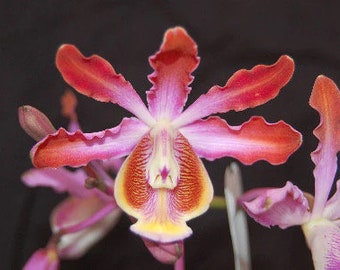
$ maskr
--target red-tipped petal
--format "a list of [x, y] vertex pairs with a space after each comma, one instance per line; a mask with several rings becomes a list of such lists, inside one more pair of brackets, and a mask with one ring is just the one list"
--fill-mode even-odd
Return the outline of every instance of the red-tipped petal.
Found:
[[89, 161], [97, 159], [102, 160], [112, 158], [117, 158], [128, 155], [132, 150], [143, 135], [148, 131], [148, 127], [138, 120], [134, 118], [124, 118], [120, 125], [114, 128], [99, 132], [91, 133], [83, 133], [79, 130], [73, 133], [70, 133], [63, 129], [59, 129], [56, 133], [50, 135], [34, 146], [31, 152], [31, 157], [34, 165], [39, 168], [44, 167], [60, 167], [68, 165], [76, 167], [86, 165]]
[[112, 66], [105, 60], [97, 55], [93, 55], [89, 57], [85, 57], [75, 46], [66, 44], [61, 46], [58, 51], [56, 57], [56, 64], [64, 79], [67, 82], [79, 92], [95, 99], [99, 101], [116, 103], [131, 112], [146, 123], [153, 123], [153, 120], [149, 112], [140, 97], [133, 88], [129, 82], [125, 80], [121, 74], [117, 74]]
[[180, 177], [177, 184], [173, 189], [163, 188], [152, 188], [148, 182], [146, 173], [148, 160], [152, 151], [152, 138], [148, 135], [145, 136], [126, 160], [122, 166], [117, 176], [115, 184], [115, 197], [118, 205], [127, 213], [137, 219], [137, 222], [131, 226], [131, 230], [140, 235], [151, 240], [164, 243], [176, 241], [183, 239], [189, 236], [192, 231], [186, 224], [187, 221], [205, 212], [208, 208], [212, 198], [213, 192], [211, 183], [208, 175], [201, 161], [197, 156], [186, 139], [178, 132], [174, 145], [174, 151], [180, 170]]
[[266, 122], [262, 117], [253, 117], [247, 122], [240, 126], [233, 127], [228, 125], [224, 120], [218, 117], [211, 117], [205, 120], [200, 120], [190, 125], [180, 128], [180, 132], [188, 139], [193, 148], [199, 156], [211, 160], [227, 156], [235, 158], [245, 164], [251, 164], [259, 160], [265, 160], [272, 164], [280, 164], [285, 162], [292, 153], [298, 149], [302, 141], [301, 134], [283, 121], [271, 124]]
[[187, 96], [191, 89], [188, 85], [192, 82], [193, 78], [190, 74], [197, 68], [200, 59], [197, 56], [197, 46], [184, 29], [180, 27], [175, 27], [177, 28], [169, 29], [165, 34], [164, 39], [159, 51], [149, 59], [151, 66], [156, 70], [148, 77], [153, 84], [153, 87], [147, 93], [148, 101], [151, 113], [156, 118], [165, 118], [172, 119], [180, 113], [187, 99]]
[[320, 113], [320, 125], [314, 130], [314, 134], [319, 140], [319, 144], [316, 150], [312, 154], [312, 159], [316, 166], [314, 171], [315, 181], [315, 198], [313, 210], [313, 214], [317, 215], [321, 214], [329, 195], [330, 190], [332, 186], [337, 168], [337, 153], [340, 149], [340, 93], [335, 83], [330, 79], [324, 76], [320, 76], [316, 79], [310, 99], [310, 105]]
[[239, 111], [261, 105], [276, 97], [283, 86], [285, 86], [292, 76], [294, 69], [294, 61], [288, 56], [285, 55], [280, 57], [278, 61], [272, 65], [258, 65], [250, 70], [243, 69], [236, 72], [223, 87], [218, 86], [214, 86], [209, 90], [207, 94], [202, 95], [177, 118], [174, 123], [177, 126], [182, 126], [212, 114], [219, 113], [223, 113], [232, 110]]

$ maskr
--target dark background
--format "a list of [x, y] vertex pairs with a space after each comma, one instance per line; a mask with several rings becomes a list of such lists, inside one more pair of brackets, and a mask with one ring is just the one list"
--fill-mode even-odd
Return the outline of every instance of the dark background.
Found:
[[[178, 25], [184, 26], [198, 44], [201, 64], [194, 74], [193, 90], [188, 101], [190, 103], [214, 84], [224, 85], [225, 81], [239, 68], [250, 68], [259, 63], [273, 64], [281, 54], [288, 54], [296, 60], [296, 71], [293, 78], [276, 99], [260, 107], [237, 113], [232, 112], [222, 115], [230, 124], [237, 125], [249, 119], [250, 115], [263, 115], [269, 121], [274, 122], [283, 119], [304, 134], [304, 144], [284, 165], [273, 166], [265, 162], [258, 162], [251, 166], [242, 166], [246, 189], [262, 186], [281, 186], [289, 179], [305, 191], [313, 192], [313, 165], [308, 154], [316, 148], [317, 142], [311, 133], [318, 123], [318, 115], [307, 104], [316, 75], [325, 74], [340, 84], [340, 39], [339, 6], [330, 1], [136, 1], [43, 1], [1, 1], [0, 8], [0, 62], [1, 68], [0, 77], [1, 161], [0, 202], [1, 228], [0, 239], [1, 269], [20, 269], [33, 252], [46, 244], [50, 234], [48, 219], [51, 210], [63, 197], [43, 188], [29, 189], [20, 182], [20, 174], [31, 167], [28, 152], [35, 142], [19, 128], [16, 110], [19, 105], [30, 104], [45, 112], [57, 127], [68, 123], [60, 115], [59, 98], [67, 87], [54, 65], [55, 52], [62, 43], [74, 43], [86, 56], [95, 53], [107, 59], [134, 87], [145, 98], [144, 92], [151, 86], [146, 77], [152, 71], [146, 58], [159, 49], [165, 29]], [[61, 269], [173, 269], [156, 262], [144, 247], [140, 238], [129, 232], [129, 222], [125, 215], [113, 231], [81, 260], [62, 262]], [[266, 229], [249, 219], [253, 269], [312, 269], [311, 257], [300, 228], [295, 227], [284, 230], [276, 228]], [[231, 244], [225, 212], [221, 210], [209, 210], [206, 214], [189, 222], [195, 234], [186, 241], [186, 269], [234, 269]], [[127, 113], [116, 105], [100, 103], [77, 94], [80, 102], [78, 111], [84, 131], [96, 131], [116, 125]], [[217, 195], [223, 195], [223, 181], [224, 169], [232, 160], [225, 158], [212, 162], [206, 162]]]

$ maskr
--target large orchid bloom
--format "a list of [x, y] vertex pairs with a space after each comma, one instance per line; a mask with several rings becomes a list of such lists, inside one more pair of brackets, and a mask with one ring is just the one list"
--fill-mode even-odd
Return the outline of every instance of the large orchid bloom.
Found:
[[251, 190], [242, 195], [239, 200], [242, 205], [251, 217], [264, 226], [270, 226], [277, 225], [283, 229], [295, 225], [301, 225], [306, 238], [307, 243], [312, 253], [315, 269], [319, 270], [324, 269], [331, 270], [340, 269], [340, 181], [337, 181], [337, 190], [332, 197], [328, 199], [335, 176], [337, 168], [337, 153], [340, 149], [340, 93], [334, 82], [330, 79], [324, 76], [320, 76], [316, 79], [310, 99], [310, 105], [320, 113], [320, 124], [314, 131], [314, 135], [320, 140], [317, 149], [310, 155], [315, 165], [314, 173], [315, 181], [315, 196], [303, 192], [296, 186], [289, 182], [282, 188], [263, 188]]
[[[22, 174], [22, 180], [28, 187], [35, 187], [39, 186], [50, 187], [59, 193], [67, 192], [69, 197], [56, 206], [51, 214], [50, 221], [53, 234], [46, 247], [37, 250], [26, 263], [24, 269], [28, 270], [33, 269], [50, 270], [59, 269], [59, 260], [79, 258], [87, 252], [93, 245], [103, 238], [110, 229], [114, 227], [120, 217], [121, 211], [114, 200], [112, 188], [115, 182], [105, 171], [117, 172], [122, 163], [121, 159], [111, 159], [104, 162], [92, 161], [86, 167], [71, 171], [64, 168], [50, 169], [52, 168], [31, 169]], [[40, 111], [30, 106], [21, 106], [18, 111], [20, 124], [31, 137], [39, 141], [50, 133], [54, 133], [55, 129], [48, 118]], [[184, 260], [183, 253], [184, 246], [182, 241], [164, 244], [156, 242], [143, 238], [144, 244], [155, 258], [162, 263], [175, 264], [175, 269], [179, 269], [180, 259]], [[80, 129], [77, 115], [75, 110], [77, 103], [76, 97], [71, 91], [67, 91], [61, 99], [63, 116], [70, 119], [68, 130], [72, 131]]]
[[240, 126], [230, 126], [223, 120], [217, 116], [201, 119], [215, 113], [222, 113], [232, 110], [239, 111], [260, 105], [275, 97], [292, 76], [294, 64], [290, 57], [284, 55], [272, 66], [259, 65], [250, 70], [240, 70], [231, 77], [223, 87], [213, 86], [206, 94], [201, 96], [183, 112], [183, 108], [191, 89], [189, 85], [193, 79], [191, 75], [198, 65], [197, 46], [184, 29], [177, 27], [167, 31], [159, 51], [149, 59], [155, 71], [148, 77], [154, 86], [147, 93], [148, 109], [130, 83], [117, 73], [109, 63], [99, 56], [84, 57], [74, 45], [64, 45], [59, 48], [56, 58], [56, 64], [64, 79], [80, 93], [91, 97], [99, 101], [116, 103], [137, 117], [124, 118], [119, 126], [95, 133], [71, 132], [61, 129], [45, 138], [33, 147], [31, 153], [32, 161], [36, 167], [82, 166], [93, 160], [102, 160], [127, 156], [115, 180], [114, 195], [119, 206], [128, 214], [138, 220], [130, 229], [143, 237], [159, 242], [171, 242], [187, 238], [192, 232], [185, 222], [207, 211], [213, 196], [213, 188], [207, 172], [199, 157], [211, 160], [227, 156], [236, 158], [247, 165], [262, 159], [274, 164], [283, 163], [299, 146], [301, 142], [300, 134], [282, 121], [270, 125], [262, 117], [254, 117]]

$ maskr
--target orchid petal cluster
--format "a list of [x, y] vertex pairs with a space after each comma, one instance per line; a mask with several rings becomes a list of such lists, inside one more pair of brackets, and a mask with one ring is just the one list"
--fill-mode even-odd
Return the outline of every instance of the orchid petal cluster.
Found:
[[301, 225], [306, 239], [307, 244], [311, 250], [315, 269], [319, 270], [324, 269], [329, 270], [340, 269], [340, 181], [336, 182], [337, 191], [329, 198], [337, 170], [337, 154], [340, 150], [340, 93], [335, 83], [330, 79], [324, 76], [320, 75], [315, 82], [310, 99], [310, 106], [317, 110], [320, 116], [320, 124], [314, 131], [314, 135], [318, 138], [319, 142], [317, 149], [311, 153], [311, 158], [315, 165], [314, 173], [315, 183], [315, 196], [303, 192], [296, 186], [289, 182], [282, 188], [262, 188], [251, 190], [247, 192], [239, 198], [239, 201], [249, 215], [262, 225], [267, 227], [276, 225], [283, 229], [295, 225]]
[[187, 221], [204, 213], [208, 208], [213, 196], [213, 188], [207, 172], [200, 158], [211, 160], [228, 156], [236, 158], [245, 164], [251, 164], [259, 160], [265, 160], [273, 164], [282, 164], [301, 145], [301, 135], [286, 123], [282, 121], [272, 124], [267, 123], [262, 117], [253, 117], [247, 122], [239, 126], [230, 126], [221, 117], [213, 116], [203, 119], [211, 114], [227, 112], [231, 110], [240, 111], [263, 104], [277, 96], [280, 90], [290, 79], [294, 70], [293, 60], [287, 56], [283, 56], [273, 65], [259, 65], [250, 70], [240, 70], [233, 75], [224, 86], [214, 86], [183, 111], [193, 78], [191, 74], [198, 66], [197, 45], [182, 27], [176, 27], [167, 31], [159, 51], [148, 59], [154, 71], [148, 78], [154, 86], [147, 92], [148, 108], [128, 81], [120, 74], [104, 59], [96, 55], [85, 57], [74, 45], [64, 45], [59, 48], [56, 58], [56, 65], [66, 82], [80, 93], [102, 102], [109, 102], [117, 104], [132, 113], [136, 117], [126, 118], [116, 127], [93, 133], [84, 133], [80, 130], [69, 132], [62, 128], [38, 142], [31, 151], [31, 159], [37, 168], [70, 166], [77, 167], [86, 165], [93, 160], [115, 159], [127, 156], [118, 173], [114, 187], [114, 196], [119, 208], [138, 221], [131, 226], [131, 230], [144, 238], [161, 243], [170, 243], [181, 240], [191, 235], [192, 231], [187, 225]]
[[[116, 224], [122, 212], [117, 206], [112, 192], [113, 180], [106, 173], [103, 166], [98, 161], [94, 161], [85, 168], [80, 168], [74, 171], [70, 171], [63, 167], [55, 169], [48, 168], [36, 169], [31, 169], [22, 174], [22, 180], [27, 186], [32, 187], [42, 186], [53, 188], [57, 193], [66, 192], [70, 195], [55, 207], [50, 217], [50, 221], [52, 232], [52, 236], [46, 247], [36, 251], [24, 266], [24, 270], [37, 269], [59, 269], [59, 259], [75, 259], [84, 255], [90, 248], [107, 234]], [[19, 108], [19, 121], [24, 130], [33, 138], [37, 140], [41, 140], [50, 133], [54, 133], [55, 129], [47, 117], [38, 110], [30, 106], [23, 106]], [[79, 126], [75, 112], [76, 98], [68, 91], [63, 97], [63, 114], [71, 119], [69, 129], [79, 128]], [[98, 187], [98, 189], [84, 186], [86, 182]], [[105, 166], [109, 170], [114, 162]], [[101, 188], [94, 183], [102, 183]], [[94, 175], [96, 171], [101, 175]]]
[[[45, 248], [38, 249], [31, 257], [24, 266], [25, 270], [35, 269], [48, 270], [59, 269], [60, 259], [75, 259], [83, 256], [90, 248], [107, 234], [115, 225], [118, 221], [122, 212], [117, 205], [113, 195], [114, 180], [106, 173], [110, 171], [116, 173], [122, 163], [122, 159], [111, 159], [104, 162], [92, 161], [85, 167], [71, 171], [63, 167], [55, 169], [47, 168], [31, 169], [22, 174], [22, 180], [27, 186], [32, 187], [40, 186], [53, 188], [57, 193], [68, 192], [70, 196], [55, 207], [51, 215], [50, 220], [53, 235]], [[49, 134], [56, 131], [49, 119], [43, 113], [31, 106], [21, 106], [19, 110], [19, 122], [26, 133], [36, 140], [40, 140]], [[143, 238], [143, 242], [153, 256], [159, 261], [166, 264], [174, 264], [183, 254], [184, 246], [182, 241], [165, 244], [159, 243]], [[62, 115], [70, 119], [68, 130], [76, 130], [80, 129], [76, 112], [77, 99], [71, 91], [66, 91], [61, 99], [62, 109]]]

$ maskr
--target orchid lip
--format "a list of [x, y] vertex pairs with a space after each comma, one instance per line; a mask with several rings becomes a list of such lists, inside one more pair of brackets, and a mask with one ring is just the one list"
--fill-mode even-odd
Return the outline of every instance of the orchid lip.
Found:
[[174, 152], [174, 143], [177, 133], [171, 126], [168, 122], [163, 122], [163, 121], [157, 125], [150, 131], [150, 135], [153, 141], [152, 151], [147, 166], [147, 174], [148, 183], [154, 188], [159, 188], [174, 189], [177, 185], [179, 177], [180, 171]]

